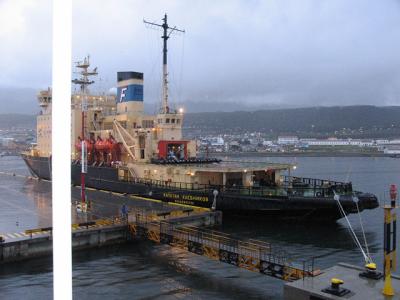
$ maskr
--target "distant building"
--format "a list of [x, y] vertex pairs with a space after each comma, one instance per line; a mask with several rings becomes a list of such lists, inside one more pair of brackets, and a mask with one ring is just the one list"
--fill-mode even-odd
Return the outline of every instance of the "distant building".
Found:
[[378, 139], [375, 141], [377, 145], [383, 145], [388, 144], [391, 142], [387, 139]]
[[307, 139], [300, 139], [301, 144], [302, 143], [307, 144], [310, 146], [357, 146], [364, 147], [371, 146], [375, 145], [373, 140], [350, 139], [339, 139], [332, 137], [333, 138], [323, 139], [317, 139], [313, 138]]
[[296, 136], [279, 136], [278, 139], [277, 143], [280, 145], [295, 145], [299, 142], [299, 138]]
[[229, 150], [232, 151], [242, 151], [242, 148], [240, 144], [238, 143], [240, 142], [235, 141], [231, 141], [229, 144]]
[[301, 139], [300, 141], [309, 145], [310, 146], [340, 146], [349, 145], [349, 141], [348, 140], [333, 138], [330, 138], [326, 139]]
[[214, 138], [210, 138], [209, 141], [211, 146], [223, 146], [224, 144], [224, 139], [221, 137], [212, 137]]
[[400, 145], [389, 145], [384, 148], [384, 154], [391, 154], [389, 155], [394, 154], [400, 154]]
[[373, 140], [368, 140], [364, 139], [362, 140], [357, 140], [357, 145], [361, 147], [371, 147], [375, 146], [375, 141]]
[[390, 140], [389, 143], [390, 144], [400, 145], [400, 139], [392, 139], [394, 140]]
[[264, 140], [262, 143], [263, 146], [273, 146], [274, 144], [272, 141], [268, 140]]
[[14, 145], [14, 140], [15, 142], [14, 138], [3, 137], [2, 139], [1, 137], [1, 145], [4, 147], [9, 147]]

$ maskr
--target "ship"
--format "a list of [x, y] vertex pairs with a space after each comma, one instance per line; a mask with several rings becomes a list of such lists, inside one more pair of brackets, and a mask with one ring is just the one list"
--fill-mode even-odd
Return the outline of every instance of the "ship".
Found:
[[[76, 64], [80, 77], [71, 81], [81, 88], [71, 96], [72, 129], [71, 160], [71, 180], [73, 185], [108, 191], [186, 206], [207, 208], [221, 211], [226, 214], [255, 217], [301, 220], [308, 221], [335, 221], [347, 215], [378, 207], [378, 198], [373, 194], [354, 190], [351, 182], [342, 182], [313, 178], [294, 177], [290, 175], [297, 166], [289, 163], [260, 163], [224, 161], [199, 154], [197, 140], [185, 139], [182, 134], [184, 110], [171, 107], [168, 96], [167, 41], [173, 31], [185, 32], [169, 25], [165, 14], [162, 24], [146, 23], [161, 27], [163, 32], [162, 96], [160, 108], [156, 115], [147, 115], [144, 111], [144, 74], [140, 72], [128, 71], [117, 72], [117, 94], [95, 94], [90, 92], [88, 88], [94, 82], [93, 77], [97, 75], [97, 68], [91, 70], [89, 56]], [[52, 93], [50, 88], [39, 92], [38, 99], [41, 110], [37, 118], [37, 142], [28, 152], [22, 153], [22, 157], [32, 175], [40, 179], [51, 180], [51, 118]]]

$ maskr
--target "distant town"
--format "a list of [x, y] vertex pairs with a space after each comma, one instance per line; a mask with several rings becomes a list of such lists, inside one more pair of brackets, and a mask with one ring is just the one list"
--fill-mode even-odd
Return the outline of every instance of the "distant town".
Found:
[[264, 138], [262, 133], [258, 132], [244, 134], [227, 134], [215, 136], [208, 135], [198, 137], [199, 145], [200, 150], [204, 153], [238, 153], [242, 152], [246, 153], [250, 152], [269, 153], [284, 153], [301, 152], [305, 153], [318, 152], [348, 152], [372, 154], [400, 155], [400, 139], [364, 139], [342, 138], [331, 137], [326, 139], [310, 138], [300, 138], [296, 136], [280, 136], [274, 140]]
[[[331, 137], [327, 138], [302, 138], [292, 135], [285, 135], [279, 136], [275, 139], [268, 138], [263, 132], [254, 132], [252, 133], [246, 133], [197, 136], [199, 150], [204, 154], [211, 153], [266, 153], [278, 155], [280, 154], [299, 153], [357, 153], [375, 155], [400, 156], [400, 138], [390, 139], [364, 139]], [[32, 144], [36, 143], [36, 134], [35, 129], [15, 127], [10, 129], [0, 129], [0, 156], [11, 155], [17, 155], [22, 151], [29, 149]]]
[[[349, 107], [330, 107], [295, 109], [269, 110], [250, 112], [238, 112], [224, 113], [220, 112], [206, 113], [189, 113], [185, 115], [183, 132], [184, 138], [197, 139], [199, 150], [204, 153], [256, 153], [272, 155], [306, 154], [327, 155], [348, 153], [358, 155], [384, 155], [400, 157], [400, 107], [347, 106]], [[36, 115], [4, 114], [0, 116], [0, 155], [15, 155], [30, 148], [31, 144], [36, 142]]]
[[22, 151], [24, 151], [30, 148], [31, 144], [35, 142], [36, 138], [36, 130], [29, 128], [13, 128], [9, 129], [0, 129], [0, 156], [17, 155]]

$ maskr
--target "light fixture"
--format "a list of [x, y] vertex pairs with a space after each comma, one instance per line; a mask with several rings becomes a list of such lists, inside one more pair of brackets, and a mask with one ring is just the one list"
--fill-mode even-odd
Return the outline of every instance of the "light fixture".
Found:
[[183, 108], [179, 108], [179, 113], [182, 114], [183, 114], [184, 110]]

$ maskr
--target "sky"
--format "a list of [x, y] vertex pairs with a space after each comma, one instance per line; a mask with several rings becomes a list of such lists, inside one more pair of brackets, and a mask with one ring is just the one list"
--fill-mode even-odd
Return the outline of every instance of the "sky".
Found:
[[[160, 23], [164, 13], [168, 13], [169, 24], [185, 30], [185, 34], [172, 34], [169, 40], [169, 64], [170, 100], [176, 103], [195, 104], [197, 110], [232, 110], [246, 108], [322, 106], [368, 104], [377, 105], [400, 105], [400, 0], [371, 1], [355, 0], [350, 1], [306, 0], [241, 0], [167, 0], [73, 0], [73, 62], [90, 53], [92, 65], [97, 66], [100, 73], [94, 90], [107, 91], [116, 84], [116, 71], [138, 71], [144, 73], [145, 89], [145, 102], [159, 104], [161, 97], [161, 52], [162, 48], [161, 31], [143, 24], [143, 19]], [[26, 87], [36, 89], [45, 88], [51, 84], [51, 0], [0, 0], [0, 87]]]

